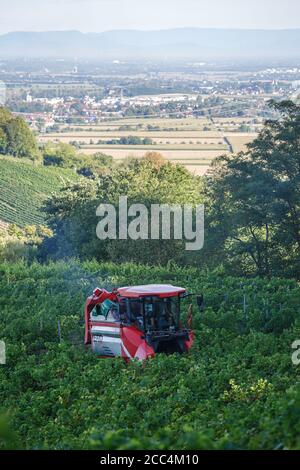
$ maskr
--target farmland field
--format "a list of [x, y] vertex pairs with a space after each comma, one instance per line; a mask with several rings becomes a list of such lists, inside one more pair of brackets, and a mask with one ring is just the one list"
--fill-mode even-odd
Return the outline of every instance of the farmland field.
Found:
[[137, 131], [101, 132], [91, 132], [81, 131], [83, 132], [61, 133], [44, 134], [40, 136], [39, 141], [44, 142], [54, 140], [58, 140], [63, 142], [82, 141], [88, 142], [92, 139], [96, 141], [101, 140], [115, 139], [132, 135], [142, 138], [150, 138], [153, 142], [158, 143], [164, 142], [165, 143], [170, 140], [175, 143], [184, 143], [189, 144], [191, 140], [196, 143], [199, 141], [200, 143], [218, 145], [222, 138], [215, 132], [197, 132], [193, 131], [185, 132], [177, 132]]
[[72, 124], [72, 127], [87, 128], [91, 128], [99, 130], [104, 129], [113, 129], [118, 128], [125, 125], [130, 126], [142, 128], [148, 128], [148, 126], [158, 127], [162, 130], [167, 129], [171, 129], [184, 131], [189, 130], [193, 130], [197, 131], [202, 130], [206, 127], [210, 127], [212, 124], [209, 119], [203, 118], [181, 118], [177, 119], [171, 118], [153, 118], [133, 117], [135, 118], [109, 119], [99, 124], [93, 125], [87, 124], [83, 126], [81, 125], [76, 126]]
[[247, 125], [260, 126], [260, 128], [263, 124], [264, 120], [262, 118], [236, 117], [222, 117], [218, 118], [214, 118], [214, 123], [219, 125], [220, 126], [229, 126], [234, 127], [239, 126], [243, 124]]
[[173, 163], [183, 165], [194, 174], [200, 176], [205, 174], [209, 167], [213, 159], [221, 155], [228, 153], [227, 151], [204, 150], [200, 151], [194, 150], [159, 150], [155, 148], [147, 149], [138, 149], [131, 147], [130, 149], [124, 148], [113, 147], [108, 149], [103, 147], [86, 147], [83, 151], [88, 155], [92, 155], [99, 151], [111, 155], [118, 162], [130, 157], [137, 158], [142, 158], [147, 151], [158, 151], [164, 158]]
[[41, 224], [45, 222], [45, 218], [41, 209], [45, 199], [65, 185], [69, 182], [74, 182], [78, 180], [78, 176], [73, 171], [59, 168], [44, 167], [40, 165], [35, 165], [8, 157], [0, 157], [0, 219], [5, 222], [14, 223], [20, 226], [35, 224]]
[[[60, 132], [41, 134], [38, 139], [42, 144], [51, 141], [56, 143], [60, 142], [76, 144], [81, 152], [90, 155], [99, 152], [108, 154], [118, 161], [128, 157], [142, 158], [149, 151], [159, 152], [168, 160], [172, 162], [182, 164], [194, 173], [200, 175], [205, 173], [213, 159], [230, 151], [229, 146], [221, 132], [216, 129], [212, 121], [205, 118], [163, 119], [127, 118], [129, 119], [109, 120], [97, 125], [92, 125], [61, 127]], [[122, 145], [117, 142], [120, 138], [127, 138], [131, 136], [137, 137], [141, 139], [151, 139], [151, 143], [146, 145]], [[112, 139], [115, 143], [109, 143]]]
[[247, 149], [246, 146], [249, 142], [250, 143], [256, 138], [257, 134], [251, 133], [241, 134], [243, 133], [233, 133], [229, 134], [230, 133], [226, 134], [225, 135], [232, 146], [234, 154], [241, 151], [245, 151]]

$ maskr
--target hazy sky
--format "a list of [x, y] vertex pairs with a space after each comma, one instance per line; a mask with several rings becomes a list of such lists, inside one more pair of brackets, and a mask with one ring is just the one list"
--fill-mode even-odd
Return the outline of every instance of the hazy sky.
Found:
[[191, 26], [195, 27], [240, 28], [300, 28], [300, 0], [0, 0], [0, 33], [18, 30], [31, 30], [35, 31], [48, 30], [76, 30], [97, 32], [114, 29], [158, 29]]

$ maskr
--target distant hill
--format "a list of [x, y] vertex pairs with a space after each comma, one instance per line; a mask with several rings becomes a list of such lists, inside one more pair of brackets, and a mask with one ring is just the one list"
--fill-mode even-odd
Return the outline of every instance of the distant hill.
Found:
[[5, 222], [17, 224], [19, 226], [45, 224], [45, 215], [42, 211], [42, 206], [46, 198], [70, 182], [78, 181], [79, 177], [75, 173], [70, 170], [60, 168], [46, 167], [20, 161], [11, 157], [0, 157], [0, 220]]
[[150, 31], [119, 30], [97, 33], [83, 33], [76, 31], [44, 32], [13, 32], [0, 36], [0, 57], [25, 57], [30, 58], [43, 57], [47, 58], [72, 57], [108, 59], [158, 58], [163, 59], [169, 58], [234, 59], [253, 59], [300, 58], [300, 29], [282, 30], [251, 30], [183, 28], [177, 29]]

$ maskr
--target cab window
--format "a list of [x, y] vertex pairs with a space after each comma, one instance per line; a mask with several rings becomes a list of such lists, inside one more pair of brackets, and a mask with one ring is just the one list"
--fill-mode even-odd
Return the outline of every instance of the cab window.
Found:
[[103, 303], [99, 304], [96, 305], [92, 310], [90, 314], [90, 319], [93, 321], [101, 321], [114, 322], [119, 321], [119, 309], [117, 304], [109, 300], [105, 300]]

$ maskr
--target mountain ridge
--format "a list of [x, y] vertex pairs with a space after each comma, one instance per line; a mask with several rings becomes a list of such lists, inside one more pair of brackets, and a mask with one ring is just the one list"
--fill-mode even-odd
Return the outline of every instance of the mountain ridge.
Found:
[[17, 31], [0, 35], [0, 57], [9, 57], [13, 58], [24, 57], [30, 58], [43, 57], [56, 58], [60, 57], [113, 58], [173, 58], [225, 58], [229, 59], [240, 58], [300, 58], [300, 29], [282, 29], [278, 30], [248, 29], [188, 28], [174, 28], [168, 29], [147, 31], [137, 30], [114, 30], [97, 33], [83, 33], [76, 30], [31, 32]]

